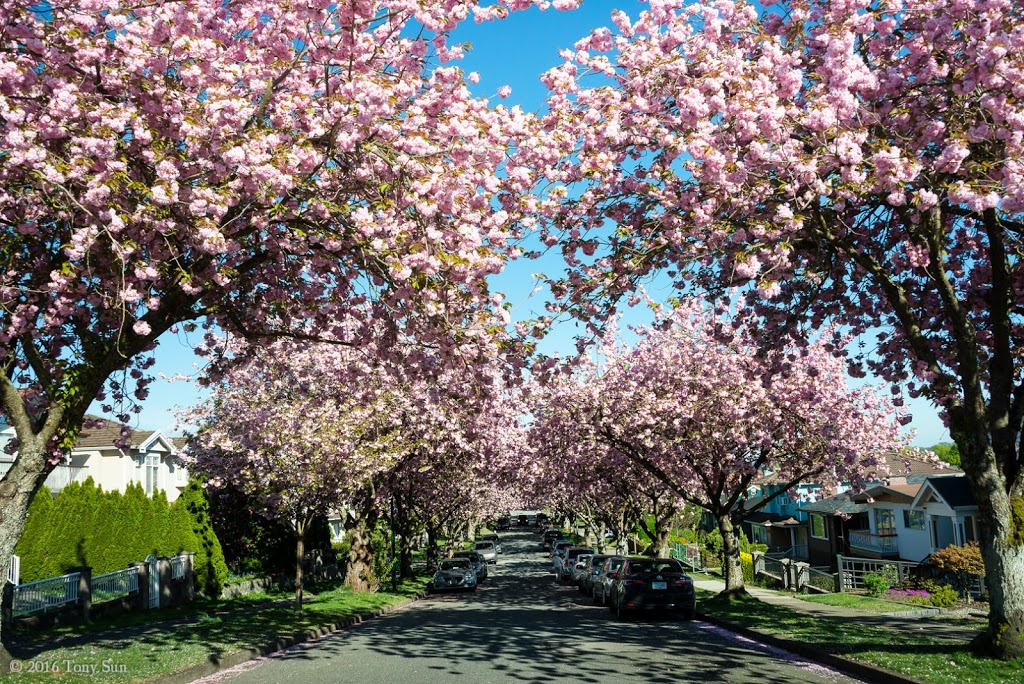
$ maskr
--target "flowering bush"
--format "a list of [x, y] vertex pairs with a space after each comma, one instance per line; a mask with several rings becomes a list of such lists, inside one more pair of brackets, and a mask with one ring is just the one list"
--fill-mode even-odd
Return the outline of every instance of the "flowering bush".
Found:
[[929, 591], [922, 589], [889, 589], [886, 595], [887, 599], [909, 603], [923, 605], [930, 605], [932, 597]]

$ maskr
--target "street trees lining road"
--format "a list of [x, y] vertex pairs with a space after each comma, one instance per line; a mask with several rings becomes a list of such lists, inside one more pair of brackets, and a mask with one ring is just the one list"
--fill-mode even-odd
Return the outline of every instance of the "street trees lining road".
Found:
[[617, 11], [613, 26], [594, 31], [565, 52], [565, 63], [545, 76], [550, 111], [519, 145], [517, 174], [537, 179], [536, 193], [511, 196], [507, 203], [539, 208], [546, 216], [539, 229], [546, 244], [562, 249], [569, 273], [550, 285], [585, 321], [599, 319], [659, 273], [677, 292], [740, 299], [758, 308], [773, 344], [836, 321], [857, 340], [847, 351], [850, 373], [862, 376], [870, 372], [931, 401], [942, 410], [980, 509], [980, 532], [991, 611], [986, 646], [1003, 659], [1024, 655], [1024, 405], [1021, 302], [1024, 238], [1024, 5], [1014, 0], [789, 0], [770, 4], [720, 0], [713, 2], [657, 2], [634, 18]]
[[619, 682], [662, 684], [691, 681], [746, 683], [768, 681], [801, 684], [853, 684], [854, 680], [814, 664], [774, 652], [703, 623], [654, 616], [619, 623], [605, 607], [597, 606], [570, 585], [554, 583], [546, 557], [540, 554], [536, 534], [515, 532], [501, 535], [505, 552], [488, 580], [476, 592], [433, 595], [393, 614], [363, 624], [319, 642], [244, 667], [225, 680], [237, 684], [300, 681], [377, 684], [416, 682], [426, 684], [485, 682], [519, 684], [523, 682], [584, 681], [599, 684]]
[[[738, 538], [741, 520], [761, 509], [775, 496], [802, 482], [820, 483], [823, 493], [842, 484], [853, 486], [889, 475], [885, 456], [901, 442], [895, 408], [867, 388], [849, 388], [843, 361], [833, 356], [823, 341], [806, 341], [767, 349], [759, 335], [757, 321], [746, 309], [710, 310], [698, 301], [686, 301], [665, 312], [652, 327], [637, 330], [638, 342], [627, 347], [613, 328], [601, 339], [593, 354], [569, 371], [553, 373], [534, 411], [536, 440], [549, 445], [551, 460], [582, 453], [586, 478], [607, 469], [627, 473], [633, 465], [666, 486], [677, 499], [704, 509], [715, 518], [723, 538], [726, 591], [732, 593], [744, 590]], [[769, 475], [780, 485], [777, 492], [765, 494], [759, 504], [747, 505], [753, 487]], [[558, 449], [563, 444], [573, 445], [568, 451]]]

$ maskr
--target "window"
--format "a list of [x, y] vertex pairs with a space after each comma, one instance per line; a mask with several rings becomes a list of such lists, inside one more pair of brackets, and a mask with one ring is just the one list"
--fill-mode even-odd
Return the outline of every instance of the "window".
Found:
[[159, 454], [148, 454], [142, 457], [141, 462], [142, 472], [141, 481], [147, 496], [151, 496], [160, 488], [159, 483], [159, 471], [161, 458]]
[[896, 528], [894, 510], [890, 509], [875, 509], [874, 514], [876, 526], [876, 533], [881, 535], [888, 534], [895, 534]]
[[758, 543], [767, 544], [768, 540], [767, 529], [760, 525], [752, 525], [751, 530], [754, 543]]
[[811, 537], [819, 539], [829, 539], [828, 528], [826, 523], [825, 516], [812, 513], [810, 517]]
[[924, 529], [925, 517], [924, 511], [918, 510], [904, 510], [903, 512], [904, 524], [905, 528], [922, 530]]

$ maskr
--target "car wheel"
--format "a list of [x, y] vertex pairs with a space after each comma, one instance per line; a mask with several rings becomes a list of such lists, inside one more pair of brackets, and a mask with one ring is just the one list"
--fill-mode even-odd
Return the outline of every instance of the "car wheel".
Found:
[[686, 609], [681, 612], [681, 616], [683, 620], [688, 621], [692, 621], [695, 617], [695, 611], [692, 609]]

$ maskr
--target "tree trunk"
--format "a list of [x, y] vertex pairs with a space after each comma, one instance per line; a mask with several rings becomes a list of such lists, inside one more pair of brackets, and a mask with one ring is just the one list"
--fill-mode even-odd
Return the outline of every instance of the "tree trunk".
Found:
[[345, 585], [354, 591], [367, 592], [374, 592], [380, 587], [374, 573], [374, 557], [371, 543], [373, 527], [376, 523], [376, 516], [371, 513], [352, 512], [346, 520], [346, 534], [351, 543], [346, 568]]
[[[0, 480], [0, 574], [0, 590], [5, 584], [13, 552], [24, 530], [29, 506], [33, 498], [55, 466], [48, 461], [48, 444], [55, 432], [61, 412], [54, 408], [40, 434], [33, 434], [26, 414], [14, 415], [14, 422], [19, 443], [18, 455], [8, 471]], [[0, 672], [9, 673], [10, 655], [0, 643]]]
[[303, 598], [304, 562], [306, 533], [308, 528], [308, 521], [300, 518], [295, 519], [296, 547], [295, 593], [295, 610], [301, 613]]
[[[985, 585], [989, 595], [989, 629], [975, 643], [976, 650], [1007, 660], [1024, 656], [1024, 497], [1017, 487], [1007, 487], [1004, 474], [998, 466], [998, 462], [1011, 463], [1016, 457], [1015, 452], [1008, 455], [997, 454], [985, 435], [969, 435], [962, 433], [954, 436], [961, 451], [962, 462], [979, 509], [979, 527], [980, 547], [985, 566]], [[1003, 448], [1013, 449], [1012, 445]]]
[[429, 523], [426, 528], [428, 541], [426, 551], [426, 560], [429, 571], [434, 571], [440, 562], [440, 550], [437, 541], [437, 529]]
[[740, 557], [740, 550], [736, 527], [730, 513], [719, 513], [717, 517], [718, 527], [723, 540], [723, 563], [722, 570], [726, 585], [723, 594], [730, 596], [742, 594], [746, 592]]

